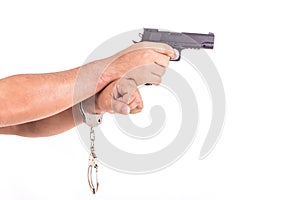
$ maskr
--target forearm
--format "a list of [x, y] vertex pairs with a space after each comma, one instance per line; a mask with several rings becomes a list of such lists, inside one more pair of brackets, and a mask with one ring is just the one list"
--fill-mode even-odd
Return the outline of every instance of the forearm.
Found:
[[44, 137], [56, 135], [64, 132], [82, 123], [82, 116], [79, 110], [79, 108], [78, 104], [68, 109], [50, 117], [35, 121], [17, 125], [6, 127], [0, 128], [0, 134], [6, 134], [17, 135], [25, 137]]
[[26, 123], [43, 119], [59, 113], [71, 107], [81, 101], [93, 95], [104, 87], [108, 83], [102, 80], [104, 79], [102, 73], [104, 69], [105, 65], [101, 68], [98, 63], [93, 62], [83, 66], [81, 68], [77, 68], [66, 71], [46, 74], [32, 74], [16, 75], [0, 80], [0, 127], [3, 127]]
[[[43, 119], [52, 116], [65, 110], [95, 94], [111, 82], [120, 78], [130, 71], [133, 76], [135, 73], [141, 82], [138, 84], [151, 83], [156, 84], [160, 83], [162, 75], [169, 62], [169, 59], [175, 56], [173, 49], [169, 46], [165, 44], [146, 42], [142, 42], [131, 46], [124, 50], [110, 57], [87, 64], [79, 68], [61, 72], [44, 74], [19, 75], [13, 76], [0, 80], [0, 127], [4, 127], [22, 124]], [[143, 74], [146, 79], [142, 81], [139, 74]], [[127, 77], [134, 79], [132, 76]], [[140, 69], [137, 73], [136, 69]]]

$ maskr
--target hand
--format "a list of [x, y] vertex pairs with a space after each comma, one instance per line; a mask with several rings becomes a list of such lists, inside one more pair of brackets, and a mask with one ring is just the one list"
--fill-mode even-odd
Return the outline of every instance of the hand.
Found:
[[[101, 85], [100, 90], [96, 95], [96, 99], [91, 98], [83, 102], [87, 105], [85, 109], [87, 112], [96, 113], [104, 112], [125, 114], [132, 113], [136, 113], [141, 111], [143, 107], [142, 100], [138, 91], [137, 90], [137, 86], [147, 83], [150, 83], [156, 85], [160, 84], [162, 75], [165, 73], [166, 68], [169, 64], [169, 60], [176, 57], [174, 50], [169, 45], [161, 43], [146, 42], [142, 42], [133, 45], [111, 57], [93, 62], [97, 66], [106, 66], [100, 77], [98, 84]], [[115, 86], [117, 86], [115, 92], [114, 90]]]
[[130, 79], [123, 78], [113, 82], [95, 96], [88, 99], [83, 102], [84, 108], [87, 112], [94, 113], [108, 112], [109, 113], [129, 114], [129, 113], [133, 114], [141, 112], [143, 108], [143, 102], [140, 94], [137, 88], [136, 82]]
[[103, 112], [115, 113], [126, 114], [130, 114], [128, 113], [134, 114], [140, 112], [141, 112], [142, 108], [143, 108], [143, 104], [141, 96], [137, 88], [135, 81], [129, 79], [123, 78], [121, 80], [115, 81], [106, 87], [102, 92], [98, 93], [96, 100], [96, 108]]
[[169, 64], [169, 60], [176, 57], [174, 50], [169, 45], [161, 43], [146, 42], [142, 42], [133, 45], [111, 57], [99, 61], [102, 66], [104, 62], [106, 67], [102, 74], [100, 82], [110, 83], [110, 82], [125, 76], [134, 80], [135, 80], [137, 85], [141, 85], [147, 83], [158, 85], [161, 81], [161, 77], [164, 73], [166, 68]]

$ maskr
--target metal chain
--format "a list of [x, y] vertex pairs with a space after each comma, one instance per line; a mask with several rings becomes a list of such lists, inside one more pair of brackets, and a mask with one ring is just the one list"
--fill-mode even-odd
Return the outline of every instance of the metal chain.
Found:
[[97, 157], [95, 151], [95, 146], [94, 148], [95, 142], [95, 132], [93, 128], [94, 127], [91, 127], [90, 132], [90, 142], [91, 140], [90, 147], [89, 165], [88, 168], [88, 180], [90, 188], [93, 194], [95, 194], [98, 190], [99, 186], [98, 177], [98, 168]]
[[94, 148], [95, 140], [95, 132], [93, 128], [94, 127], [91, 127], [90, 134], [90, 140], [91, 144], [90, 142], [90, 148], [91, 154], [95, 155], [95, 146]]

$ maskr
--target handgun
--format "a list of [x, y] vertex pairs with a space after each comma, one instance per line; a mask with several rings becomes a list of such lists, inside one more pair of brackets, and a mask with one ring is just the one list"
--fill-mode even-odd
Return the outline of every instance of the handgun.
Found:
[[141, 40], [140, 42], [147, 41], [154, 42], [165, 43], [171, 46], [175, 51], [177, 56], [175, 59], [170, 59], [173, 61], [179, 61], [181, 57], [181, 51], [185, 49], [213, 49], [214, 45], [214, 34], [210, 32], [210, 33], [206, 34], [194, 33], [181, 32], [177, 32], [161, 31], [157, 29], [148, 28], [144, 28], [144, 31], [142, 35], [140, 32]]

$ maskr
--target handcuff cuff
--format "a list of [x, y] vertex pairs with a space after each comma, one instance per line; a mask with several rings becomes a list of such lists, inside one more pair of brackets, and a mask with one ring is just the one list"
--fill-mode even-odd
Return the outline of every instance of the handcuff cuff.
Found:
[[79, 103], [79, 107], [80, 113], [81, 113], [83, 118], [83, 122], [89, 126], [90, 128], [90, 142], [91, 140], [90, 146], [90, 150], [88, 166], [88, 170], [87, 175], [89, 187], [93, 194], [96, 194], [99, 188], [98, 173], [98, 169], [99, 163], [98, 163], [94, 145], [95, 143], [95, 134], [94, 127], [95, 127], [101, 124], [103, 116], [103, 113], [96, 114], [98, 113], [93, 114], [85, 112], [83, 108], [82, 102]]

